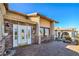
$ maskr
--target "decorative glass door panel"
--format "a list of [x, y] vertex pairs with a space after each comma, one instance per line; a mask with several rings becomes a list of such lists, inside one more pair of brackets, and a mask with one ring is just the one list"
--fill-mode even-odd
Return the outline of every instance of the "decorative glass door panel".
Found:
[[19, 38], [18, 41], [19, 39], [19, 44], [22, 45], [26, 44], [27, 42], [26, 41], [25, 34], [26, 30], [25, 32], [25, 26], [19, 25], [19, 30], [18, 28], [19, 32], [18, 30], [19, 35], [18, 33], [19, 37]]
[[13, 47], [17, 47], [18, 41], [18, 26], [17, 25], [13, 25]]
[[13, 25], [13, 47], [15, 47], [20, 45], [31, 44], [31, 26], [27, 26], [19, 25]]
[[31, 26], [27, 26], [26, 29], [27, 27], [27, 35], [26, 33], [27, 43], [30, 44], [31, 44]]

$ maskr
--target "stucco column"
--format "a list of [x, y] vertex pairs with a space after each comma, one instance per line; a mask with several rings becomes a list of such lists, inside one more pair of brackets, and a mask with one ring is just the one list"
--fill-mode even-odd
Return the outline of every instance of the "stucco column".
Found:
[[0, 42], [2, 39], [2, 19], [3, 21], [1, 11], [1, 9], [0, 12]]
[[54, 32], [55, 33], [54, 35], [54, 39], [55, 41], [58, 35], [58, 33], [56, 29]]
[[4, 45], [3, 34], [4, 28], [3, 27], [4, 25], [3, 20], [3, 16], [1, 12], [1, 9], [0, 11], [0, 55], [3, 55], [4, 49], [3, 50]]
[[50, 27], [50, 35], [51, 39], [55, 40], [54, 39], [54, 22], [51, 22]]
[[41, 44], [41, 40], [40, 33], [40, 24], [39, 21], [36, 25], [36, 35], [38, 42], [38, 44]]
[[4, 4], [0, 3], [0, 40], [2, 40], [2, 38], [4, 31], [4, 18], [3, 17], [6, 13], [5, 7]]
[[3, 21], [3, 15], [2, 6], [4, 5], [0, 4], [0, 40], [2, 40], [2, 38], [4, 30], [4, 21], [3, 23], [4, 19]]
[[0, 4], [0, 55], [3, 55], [5, 48], [5, 40], [3, 39], [4, 35], [4, 18], [3, 17], [5, 13], [5, 8], [3, 4]]

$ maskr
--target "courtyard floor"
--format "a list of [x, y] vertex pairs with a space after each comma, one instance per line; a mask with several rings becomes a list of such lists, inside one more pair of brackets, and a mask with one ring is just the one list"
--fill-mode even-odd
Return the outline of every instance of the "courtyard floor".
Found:
[[[39, 45], [36, 44], [28, 46], [24, 46], [16, 48], [16, 52], [15, 56], [79, 56], [79, 53], [78, 52], [79, 50], [76, 51], [75, 50], [77, 49], [72, 49], [76, 47], [73, 45], [71, 45], [67, 43], [65, 43], [61, 41], [50, 41], [52, 42], [44, 43], [43, 43]], [[78, 47], [79, 47], [79, 46], [78, 45]]]

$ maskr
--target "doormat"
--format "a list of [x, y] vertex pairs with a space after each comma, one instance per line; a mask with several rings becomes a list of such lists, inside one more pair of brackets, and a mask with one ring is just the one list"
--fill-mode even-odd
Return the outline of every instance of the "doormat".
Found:
[[18, 47], [23, 48], [25, 48], [31, 45], [23, 45]]

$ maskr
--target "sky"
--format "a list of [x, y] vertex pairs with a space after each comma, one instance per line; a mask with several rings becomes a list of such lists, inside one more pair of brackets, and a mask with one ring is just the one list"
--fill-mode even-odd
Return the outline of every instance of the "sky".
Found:
[[12, 10], [26, 14], [30, 14], [31, 13], [37, 12], [46, 16], [59, 22], [60, 23], [54, 25], [57, 27], [66, 28], [77, 28], [78, 31], [79, 29], [79, 25], [78, 27], [79, 23], [79, 4], [75, 3], [10, 3], [9, 5], [9, 9]]

